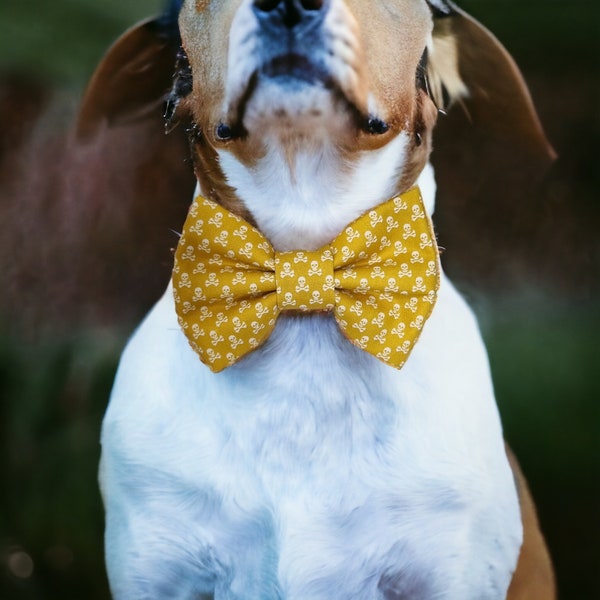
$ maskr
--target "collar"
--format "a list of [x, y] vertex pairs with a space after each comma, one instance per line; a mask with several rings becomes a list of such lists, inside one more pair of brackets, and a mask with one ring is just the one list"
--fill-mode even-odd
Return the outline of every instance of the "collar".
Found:
[[208, 199], [198, 196], [192, 204], [176, 251], [173, 278], [175, 304], [180, 326], [202, 361], [215, 372], [221, 371], [266, 342], [281, 312], [332, 312], [340, 328], [350, 342], [397, 369], [404, 365], [433, 309], [439, 286], [439, 254], [431, 221], [425, 212], [420, 191], [416, 187], [370, 210], [351, 223], [330, 243], [315, 251], [276, 252], [265, 236], [248, 222]]

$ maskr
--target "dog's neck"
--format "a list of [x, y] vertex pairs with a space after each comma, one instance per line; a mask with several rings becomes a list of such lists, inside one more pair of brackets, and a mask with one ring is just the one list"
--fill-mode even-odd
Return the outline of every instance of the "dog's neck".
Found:
[[[405, 190], [399, 188], [399, 174], [406, 159], [407, 138], [402, 133], [380, 149], [350, 156], [331, 143], [307, 144], [291, 153], [283, 145], [264, 143], [267, 149], [262, 157], [249, 166], [225, 149], [218, 151], [220, 166], [225, 179], [261, 231], [278, 251], [297, 250], [314, 250], [331, 241], [347, 224], [374, 206]], [[427, 211], [431, 216], [434, 207], [435, 185], [432, 168], [428, 164], [415, 181], [421, 188]], [[204, 194], [208, 192], [200, 186], [198, 191]]]

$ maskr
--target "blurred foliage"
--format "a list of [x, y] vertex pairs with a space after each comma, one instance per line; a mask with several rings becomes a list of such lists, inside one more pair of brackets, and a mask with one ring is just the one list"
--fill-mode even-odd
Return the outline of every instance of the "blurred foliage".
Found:
[[[108, 599], [102, 556], [102, 509], [96, 480], [99, 428], [125, 334], [121, 327], [48, 329], [36, 336], [22, 334], [17, 313], [0, 322], [0, 598], [31, 600]], [[600, 596], [598, 539], [600, 482], [598, 344], [600, 333], [597, 270], [591, 270], [586, 285], [587, 293], [571, 292], [516, 290], [494, 298], [468, 292], [481, 320], [507, 436], [529, 479], [556, 565], [562, 600], [591, 600]], [[597, 0], [533, 0], [470, 0], [459, 4], [488, 26], [502, 40], [523, 69], [549, 134], [563, 158], [556, 195], [565, 202], [575, 193], [586, 211], [584, 218], [598, 224], [598, 142], [599, 24]], [[100, 57], [117, 35], [135, 21], [158, 10], [161, 1], [78, 0], [4, 0], [0, 5], [0, 71], [26, 73], [78, 95]], [[598, 255], [589, 256], [590, 268], [597, 269]]]
[[[564, 69], [597, 69], [599, 42], [598, 36], [600, 25], [600, 7], [595, 0], [572, 0], [568, 2], [561, 0], [536, 0], [525, 2], [518, 0], [465, 0], [456, 3], [486, 25], [507, 48], [522, 69], [527, 72], [531, 69], [553, 75]], [[593, 76], [593, 71], [588, 71], [588, 76]]]
[[[122, 340], [103, 331], [81, 332], [71, 334], [63, 332], [59, 339], [50, 338], [29, 343], [10, 335], [4, 335], [0, 341], [0, 395], [4, 400], [0, 410], [0, 478], [3, 490], [0, 500], [0, 594], [1, 598], [107, 598], [107, 589], [102, 567], [103, 561], [101, 544], [103, 523], [96, 474], [99, 455], [99, 427], [111, 385]], [[32, 561], [33, 572], [30, 577], [18, 559], [21, 552]]]
[[600, 313], [595, 305], [571, 306], [557, 303], [551, 298], [536, 295], [496, 303], [482, 302], [478, 311], [489, 355], [498, 402], [507, 439], [518, 457], [527, 476], [536, 502], [541, 523], [553, 557], [563, 600], [593, 600], [600, 590], [598, 576], [599, 558], [597, 543], [600, 526], [600, 459], [599, 444], [600, 422], [600, 381], [598, 377], [598, 341], [600, 337]]
[[163, 3], [159, 0], [105, 0], [101, 2], [90, 0], [60, 0], [49, 2], [42, 0], [4, 0], [0, 5], [0, 69], [17, 69], [38, 74], [49, 81], [81, 86], [87, 79], [110, 43], [123, 31], [142, 18], [153, 15], [158, 12]]

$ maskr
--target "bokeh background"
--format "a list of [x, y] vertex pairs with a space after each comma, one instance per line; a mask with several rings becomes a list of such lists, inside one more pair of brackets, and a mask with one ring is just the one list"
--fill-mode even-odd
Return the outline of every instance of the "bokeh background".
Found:
[[[99, 430], [120, 351], [138, 319], [159, 294], [168, 265], [169, 250], [145, 258], [135, 251], [138, 232], [131, 232], [126, 261], [117, 262], [123, 237], [122, 199], [115, 192], [126, 180], [106, 175], [106, 151], [73, 148], [68, 134], [86, 83], [108, 45], [129, 25], [160, 10], [158, 0], [2, 0], [0, 7], [0, 501], [0, 599], [105, 599], [109, 597], [102, 559], [103, 515], [96, 481]], [[446, 267], [478, 313], [488, 349], [506, 435], [529, 479], [556, 568], [562, 600], [600, 599], [600, 446], [600, 352], [599, 267], [600, 18], [598, 0], [471, 0], [460, 3], [499, 36], [523, 70], [549, 138], [560, 156], [530, 198], [502, 205], [468, 204], [450, 212], [438, 206], [440, 238], [446, 249]], [[109, 155], [128, 146], [114, 142]]]

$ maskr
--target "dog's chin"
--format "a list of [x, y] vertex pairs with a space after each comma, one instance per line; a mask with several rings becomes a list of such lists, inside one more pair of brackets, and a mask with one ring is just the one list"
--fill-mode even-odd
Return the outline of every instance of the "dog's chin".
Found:
[[282, 74], [271, 77], [260, 77], [239, 111], [242, 126], [247, 135], [254, 137], [276, 137], [287, 140], [291, 137], [298, 139], [318, 139], [339, 140], [359, 128], [361, 122], [364, 118], [361, 111], [335, 86], [328, 86], [322, 82], [287, 74]]
[[365, 89], [358, 84], [358, 78], [350, 78], [347, 73], [332, 72], [323, 65], [300, 54], [291, 53], [278, 56], [256, 68], [246, 82], [230, 80], [229, 101], [226, 112], [233, 129], [253, 137], [278, 135], [287, 138], [292, 134], [301, 138], [317, 137], [335, 140], [342, 136], [346, 137], [353, 131], [363, 129], [368, 120]]

